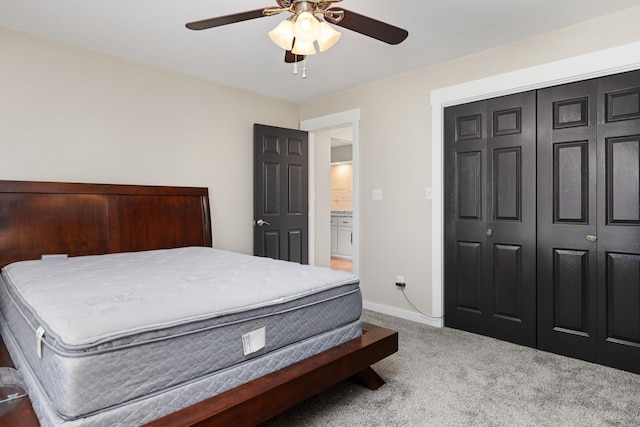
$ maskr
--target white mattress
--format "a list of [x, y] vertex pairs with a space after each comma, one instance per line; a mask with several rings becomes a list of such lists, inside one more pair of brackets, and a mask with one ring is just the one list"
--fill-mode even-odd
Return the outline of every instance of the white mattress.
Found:
[[[357, 321], [361, 313], [361, 300], [358, 279], [349, 273], [233, 253], [209, 248], [194, 247], [158, 251], [21, 262], [5, 267], [0, 284], [0, 307], [21, 352], [53, 410], [62, 419], [72, 420], [97, 414], [226, 370], [232, 365], [244, 363]], [[247, 355], [243, 347], [243, 334], [266, 328], [265, 347]]]

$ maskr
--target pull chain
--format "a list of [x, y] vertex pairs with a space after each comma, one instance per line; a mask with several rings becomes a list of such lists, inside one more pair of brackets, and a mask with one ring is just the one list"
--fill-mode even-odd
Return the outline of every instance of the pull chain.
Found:
[[[293, 68], [293, 72], [294, 76], [299, 74], [298, 67], [298, 63], [297, 58], [298, 60], [298, 55], [296, 54], [294, 59]], [[303, 58], [302, 78], [305, 79], [307, 78], [306, 67], [306, 55], [304, 59]]]

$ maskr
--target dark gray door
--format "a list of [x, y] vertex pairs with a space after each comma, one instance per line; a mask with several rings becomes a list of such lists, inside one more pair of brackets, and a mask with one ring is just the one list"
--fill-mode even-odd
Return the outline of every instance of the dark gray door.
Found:
[[535, 91], [447, 108], [445, 114], [445, 326], [458, 328], [529, 346], [536, 346], [535, 244], [536, 226], [535, 210], [536, 202], [535, 182], [536, 164]]
[[600, 79], [598, 87], [598, 133], [597, 137], [598, 151], [597, 240], [598, 358], [598, 362], [640, 374], [640, 72], [632, 72]]
[[540, 349], [596, 362], [596, 255], [597, 243], [592, 236], [597, 236], [596, 205], [597, 174], [596, 119], [597, 80], [583, 82], [544, 89], [538, 92], [538, 345]]
[[549, 88], [538, 93], [538, 331], [538, 344], [541, 349], [640, 373], [640, 71]]
[[308, 264], [308, 133], [303, 131], [254, 124], [254, 255]]
[[445, 325], [528, 345], [536, 345], [541, 349], [640, 373], [640, 71], [636, 71], [554, 87], [532, 92], [452, 107], [445, 111]]

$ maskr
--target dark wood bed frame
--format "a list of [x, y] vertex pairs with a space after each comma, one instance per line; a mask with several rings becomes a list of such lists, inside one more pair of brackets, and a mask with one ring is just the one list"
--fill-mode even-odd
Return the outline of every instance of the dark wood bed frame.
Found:
[[[0, 181], [0, 268], [14, 261], [37, 259], [46, 254], [90, 255], [191, 246], [212, 246], [211, 222], [207, 188], [12, 181]], [[385, 383], [369, 366], [398, 351], [398, 332], [364, 323], [362, 336], [270, 374], [153, 421], [149, 426], [254, 426], [346, 379], [352, 378], [374, 391]], [[0, 425], [23, 426], [39, 426], [38, 421], [27, 397], [14, 401], [11, 411], [0, 411]], [[0, 366], [14, 366], [3, 342], [0, 340]]]

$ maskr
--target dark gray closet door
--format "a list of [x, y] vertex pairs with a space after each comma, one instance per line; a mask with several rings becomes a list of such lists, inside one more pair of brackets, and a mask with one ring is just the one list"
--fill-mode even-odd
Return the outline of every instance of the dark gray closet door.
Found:
[[640, 373], [640, 71], [544, 89], [538, 92], [538, 345], [540, 349]]
[[538, 264], [537, 269], [538, 289], [538, 348], [549, 351], [594, 362], [596, 358], [596, 257], [597, 244], [594, 239], [597, 234], [596, 209], [596, 148], [597, 110], [596, 106], [597, 80], [553, 87], [538, 91]]
[[597, 243], [598, 273], [597, 283], [598, 313], [598, 362], [611, 366], [640, 373], [640, 72], [632, 72], [599, 79], [598, 135], [597, 140], [598, 148]]
[[458, 328], [529, 346], [536, 346], [535, 246], [536, 204], [535, 177], [536, 170], [535, 133], [535, 92], [529, 92], [448, 108], [445, 112], [445, 325]]

